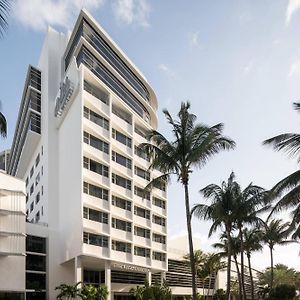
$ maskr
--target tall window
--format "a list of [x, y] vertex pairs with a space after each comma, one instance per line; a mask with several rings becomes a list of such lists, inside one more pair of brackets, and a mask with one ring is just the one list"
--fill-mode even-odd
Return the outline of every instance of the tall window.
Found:
[[113, 228], [129, 232], [131, 232], [132, 228], [132, 227], [131, 223], [126, 221], [114, 218], [112, 218], [112, 228]]
[[129, 201], [125, 199], [112, 195], [112, 205], [113, 205], [117, 207], [121, 208], [125, 210], [131, 211], [131, 201]]
[[108, 237], [106, 236], [94, 234], [86, 232], [84, 232], [83, 235], [83, 242], [87, 244], [94, 245], [96, 246], [103, 247], [107, 248], [108, 246]]
[[128, 137], [122, 133], [113, 128], [112, 131], [112, 137], [118, 141], [119, 142], [125, 145], [130, 148], [132, 147], [132, 139], [129, 137]]
[[86, 132], [84, 132], [84, 142], [101, 151], [107, 154], [109, 153], [109, 147], [108, 143], [105, 142]]
[[122, 187], [128, 190], [131, 190], [131, 180], [129, 180], [116, 174], [112, 173], [112, 183], [113, 183]]
[[87, 219], [101, 223], [108, 224], [108, 214], [104, 212], [92, 209], [87, 207], [83, 207], [83, 217]]
[[91, 110], [86, 107], [84, 107], [84, 117], [88, 119], [94, 123], [102, 127], [107, 130], [109, 130], [109, 121], [105, 118], [103, 117]]
[[129, 243], [122, 242], [120, 241], [112, 240], [112, 250], [128, 253], [131, 253], [131, 244]]
[[86, 182], [84, 182], [83, 185], [83, 192], [90, 195], [101, 199], [109, 201], [108, 200], [108, 190], [104, 189], [94, 185], [90, 184]]
[[110, 176], [109, 175], [109, 169], [108, 167], [97, 162], [93, 160], [86, 157], [83, 157], [83, 164], [84, 168], [85, 168], [92, 171], [93, 172], [97, 173], [106, 177]]
[[132, 169], [132, 163], [131, 159], [128, 158], [114, 151], [112, 151], [112, 160], [118, 163], [119, 164], [124, 166], [128, 168], [128, 169]]

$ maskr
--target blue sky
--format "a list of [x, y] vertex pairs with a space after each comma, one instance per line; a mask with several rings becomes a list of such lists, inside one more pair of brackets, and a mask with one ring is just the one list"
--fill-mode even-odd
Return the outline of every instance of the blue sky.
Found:
[[[263, 140], [282, 132], [297, 132], [299, 127], [299, 116], [292, 108], [292, 102], [300, 101], [300, 0], [258, 0], [246, 1], [229, 0], [210, 1], [192, 0], [188, 1], [172, 0], [101, 0], [55, 0], [15, 0], [9, 23], [9, 29], [0, 43], [1, 54], [0, 59], [1, 70], [0, 74], [2, 110], [7, 117], [9, 129], [8, 138], [0, 143], [0, 149], [9, 148], [12, 139], [26, 72], [28, 64], [37, 65], [45, 30], [48, 24], [63, 32], [71, 28], [81, 7], [87, 8], [95, 18], [119, 45], [145, 75], [156, 92], [159, 103], [159, 129], [168, 136], [168, 131], [161, 109], [166, 108], [173, 114], [177, 113], [181, 101], [189, 100], [192, 105], [192, 110], [198, 117], [198, 121], [212, 125], [221, 122], [225, 123], [225, 133], [238, 143], [235, 151], [221, 154], [213, 159], [201, 170], [195, 171], [191, 177], [191, 204], [201, 201], [198, 190], [210, 183], [219, 183], [227, 178], [232, 170], [236, 173], [238, 179], [244, 187], [251, 182], [269, 188], [281, 178], [297, 168], [296, 160], [292, 160], [261, 145]], [[185, 234], [185, 221], [182, 189], [176, 182], [172, 182], [169, 191], [169, 235], [173, 237]], [[300, 263], [297, 257], [300, 246], [291, 246], [284, 248], [277, 248], [275, 252], [275, 262], [281, 262], [297, 267], [300, 271]], [[215, 240], [207, 240], [208, 223], [194, 221], [194, 233], [201, 239], [204, 249], [209, 249], [209, 244]], [[268, 251], [255, 255], [256, 266], [266, 267], [269, 262]]]

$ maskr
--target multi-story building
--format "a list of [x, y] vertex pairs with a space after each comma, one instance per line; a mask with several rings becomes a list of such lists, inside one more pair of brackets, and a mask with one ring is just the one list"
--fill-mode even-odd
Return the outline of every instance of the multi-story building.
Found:
[[10, 150], [5, 150], [1, 152], [0, 153], [0, 171], [8, 172], [7, 171], [9, 162], [10, 154]]
[[159, 176], [159, 171], [148, 171], [149, 159], [137, 146], [146, 141], [145, 134], [148, 130], [157, 128], [157, 101], [154, 91], [141, 73], [101, 27], [86, 11], [81, 11], [72, 33], [67, 35], [48, 29], [37, 67], [29, 66], [10, 155], [9, 174], [25, 180], [27, 193], [26, 204], [27, 220], [32, 223], [39, 223], [47, 226], [47, 265], [48, 275], [43, 279], [46, 283], [47, 296], [39, 295], [39, 299], [46, 297], [53, 300], [56, 294], [55, 287], [62, 283], [73, 283], [81, 281], [94, 284], [106, 283], [110, 292], [109, 299], [125, 299], [130, 287], [142, 282], [147, 278], [151, 281], [151, 274], [161, 273], [162, 279], [167, 268], [167, 198], [165, 185], [162, 183], [146, 193], [144, 189], [152, 178]]

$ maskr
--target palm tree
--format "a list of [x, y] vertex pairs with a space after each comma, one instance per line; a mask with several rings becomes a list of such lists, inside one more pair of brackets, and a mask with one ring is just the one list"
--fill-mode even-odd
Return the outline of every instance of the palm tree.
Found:
[[84, 296], [81, 294], [81, 290], [80, 288], [81, 282], [79, 282], [74, 285], [61, 284], [61, 285], [55, 288], [55, 290], [59, 290], [61, 292], [57, 295], [57, 299], [74, 299], [77, 297], [83, 299]]
[[[7, 133], [7, 124], [5, 116], [1, 113], [1, 111], [0, 112], [0, 137], [1, 135], [4, 139], [6, 137]], [[0, 110], [1, 110], [1, 101], [0, 103]]]
[[11, 1], [7, 0], [0, 0], [0, 36], [2, 36], [4, 31], [5, 31], [8, 25], [7, 20], [10, 9], [11, 3]]
[[163, 111], [171, 128], [174, 139], [173, 141], [165, 137], [160, 133], [153, 129], [149, 134], [149, 142], [140, 145], [141, 149], [147, 153], [151, 159], [150, 169], [156, 168], [164, 174], [152, 180], [148, 186], [151, 187], [162, 181], [167, 181], [172, 174], [176, 176], [178, 181], [183, 185], [185, 196], [185, 205], [190, 257], [191, 265], [193, 299], [196, 300], [196, 274], [194, 260], [194, 253], [192, 237], [191, 219], [191, 215], [189, 199], [189, 177], [194, 167], [202, 168], [211, 157], [223, 150], [229, 150], [235, 148], [235, 143], [231, 139], [227, 138], [222, 135], [223, 129], [223, 124], [218, 124], [211, 127], [201, 124], [195, 124], [196, 120], [196, 116], [190, 112], [190, 102], [180, 104], [182, 105], [178, 114], [178, 120], [174, 120], [167, 110]]
[[[277, 203], [273, 209], [271, 213], [277, 212], [284, 209], [295, 209], [292, 211], [293, 219], [292, 217], [291, 227], [294, 231], [292, 238], [300, 238], [300, 203], [299, 199], [300, 187], [300, 170], [297, 170], [280, 181], [271, 189], [271, 195], [273, 199], [277, 198], [281, 198]], [[299, 164], [300, 160], [300, 134], [294, 133], [284, 133], [271, 138], [264, 141], [262, 144], [272, 146], [274, 150], [278, 151], [282, 151], [287, 153], [289, 157], [296, 157]], [[293, 103], [295, 111], [300, 111], [300, 103]]]
[[[233, 236], [231, 236], [231, 256], [232, 254], [234, 260], [238, 278], [239, 290], [239, 300], [242, 295], [242, 286], [241, 275], [237, 257], [241, 250], [239, 237]], [[226, 236], [226, 235], [222, 234], [220, 238], [222, 240], [218, 243], [214, 243], [212, 246], [216, 249], [221, 250], [218, 254], [222, 257], [227, 257], [228, 255], [228, 242]]]
[[295, 242], [294, 240], [287, 240], [289, 233], [288, 229], [291, 223], [287, 222], [283, 223], [281, 219], [274, 220], [274, 219], [269, 222], [270, 223], [265, 223], [263, 229], [263, 239], [264, 241], [268, 246], [270, 250], [271, 268], [271, 273], [270, 286], [272, 289], [273, 285], [274, 275], [273, 258], [273, 254], [274, 246], [277, 245], [284, 245]]
[[135, 287], [137, 288], [131, 288], [129, 292], [130, 294], [136, 298], [136, 300], [143, 300], [143, 296], [145, 289], [145, 287], [137, 286]]
[[245, 250], [248, 261], [248, 265], [251, 283], [251, 299], [255, 299], [254, 296], [254, 283], [252, 271], [251, 262], [251, 254], [256, 251], [260, 251], [263, 248], [261, 243], [262, 239], [262, 231], [261, 231], [257, 229], [250, 229], [246, 228], [243, 230], [244, 242], [244, 250]]
[[222, 182], [221, 187], [215, 184], [211, 184], [200, 190], [205, 199], [211, 200], [211, 205], [203, 204], [198, 204], [194, 206], [191, 213], [200, 219], [211, 220], [213, 223], [209, 231], [209, 237], [220, 227], [225, 234], [227, 239], [227, 277], [226, 300], [230, 300], [230, 292], [231, 270], [231, 262], [232, 250], [231, 235], [235, 221], [235, 216], [234, 211], [236, 198], [239, 194], [239, 187], [238, 183], [234, 180], [235, 176], [233, 171], [227, 181]]
[[258, 216], [258, 214], [269, 209], [269, 206], [267, 205], [262, 206], [266, 197], [266, 192], [262, 187], [256, 186], [251, 183], [242, 191], [240, 187], [238, 198], [237, 196], [235, 206], [234, 212], [236, 215], [236, 225], [239, 232], [240, 245], [241, 277], [241, 281], [243, 292], [243, 298], [246, 300], [247, 296], [245, 286], [244, 273], [244, 242], [243, 229], [244, 225], [248, 224], [250, 225], [254, 224], [258, 225], [262, 223], [262, 220]]

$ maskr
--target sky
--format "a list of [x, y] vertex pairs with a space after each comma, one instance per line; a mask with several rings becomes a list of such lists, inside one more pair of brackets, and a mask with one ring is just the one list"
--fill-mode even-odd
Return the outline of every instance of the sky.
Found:
[[[200, 170], [196, 170], [191, 174], [190, 189], [191, 205], [203, 202], [198, 191], [209, 183], [219, 184], [228, 178], [231, 171], [235, 172], [238, 180], [243, 187], [252, 182], [268, 189], [281, 179], [299, 167], [295, 159], [288, 158], [282, 153], [276, 153], [261, 144], [263, 140], [283, 132], [298, 132], [300, 117], [293, 109], [292, 103], [300, 100], [300, 0], [221, 0], [217, 1], [205, 0], [84, 0], [15, 0], [11, 11], [8, 30], [0, 41], [0, 83], [0, 100], [2, 104], [2, 112], [6, 115], [8, 123], [8, 138], [0, 141], [0, 150], [9, 148], [12, 140], [27, 68], [29, 64], [37, 65], [45, 31], [49, 25], [60, 31], [65, 32], [72, 27], [81, 8], [86, 8], [124, 51], [147, 78], [156, 93], [158, 100], [159, 131], [171, 138], [169, 129], [161, 110], [166, 108], [174, 115], [178, 112], [181, 101], [190, 100], [191, 110], [197, 117], [198, 122], [214, 125], [221, 122], [225, 124], [224, 134], [235, 140], [238, 145], [234, 151], [219, 154], [213, 158]], [[171, 182], [169, 189], [168, 232], [171, 239], [186, 234], [185, 214], [182, 188], [176, 180]], [[282, 247], [275, 247], [274, 262], [287, 264], [300, 270], [299, 244]], [[217, 234], [208, 240], [207, 233], [211, 223], [193, 220], [193, 235], [199, 238], [204, 250], [211, 251], [210, 245], [219, 239]], [[269, 253], [266, 247], [263, 252], [254, 255], [253, 264], [260, 269], [269, 266]], [[289, 217], [286, 213], [283, 217], [288, 221]]]

